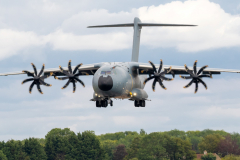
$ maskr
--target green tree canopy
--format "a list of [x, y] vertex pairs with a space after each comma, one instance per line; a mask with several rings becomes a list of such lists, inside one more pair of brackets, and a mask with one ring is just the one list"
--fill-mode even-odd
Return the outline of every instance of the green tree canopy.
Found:
[[25, 152], [30, 159], [39, 160], [46, 160], [47, 158], [46, 154], [44, 150], [43, 146], [41, 146], [38, 139], [36, 138], [29, 138], [24, 140], [24, 144], [23, 148]]
[[8, 160], [6, 156], [3, 152], [4, 151], [0, 150], [0, 160]]
[[209, 153], [215, 153], [217, 152], [217, 148], [221, 140], [225, 138], [223, 137], [219, 134], [211, 134], [209, 135], [208, 135], [204, 138], [203, 139], [199, 144], [198, 147], [201, 153], [205, 152], [203, 151], [205, 150]]

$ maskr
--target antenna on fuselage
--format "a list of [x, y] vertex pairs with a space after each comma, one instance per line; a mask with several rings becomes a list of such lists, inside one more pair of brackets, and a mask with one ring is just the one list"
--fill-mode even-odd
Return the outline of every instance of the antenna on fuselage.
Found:
[[140, 19], [137, 17], [134, 18], [134, 23], [119, 24], [105, 25], [89, 26], [86, 28], [94, 28], [111, 27], [133, 27], [134, 31], [133, 38], [132, 55], [132, 57], [131, 61], [134, 62], [138, 62], [139, 56], [140, 38], [141, 30], [144, 25], [144, 27], [157, 26], [165, 27], [168, 26], [176, 26], [174, 27], [183, 26], [198, 26], [196, 25], [175, 24], [165, 24], [147, 23], [142, 23]]

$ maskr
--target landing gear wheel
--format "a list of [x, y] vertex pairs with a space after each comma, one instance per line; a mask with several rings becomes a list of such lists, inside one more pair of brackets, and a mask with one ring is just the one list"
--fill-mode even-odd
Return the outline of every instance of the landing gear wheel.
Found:
[[107, 107], [108, 105], [108, 101], [106, 100], [102, 100], [101, 103], [102, 108], [103, 107]]
[[101, 101], [96, 101], [96, 107], [101, 107]]
[[110, 106], [113, 106], [113, 101], [111, 99], [110, 104]]
[[139, 102], [135, 100], [134, 103], [135, 107], [139, 107]]
[[145, 107], [145, 100], [142, 100], [141, 107]]

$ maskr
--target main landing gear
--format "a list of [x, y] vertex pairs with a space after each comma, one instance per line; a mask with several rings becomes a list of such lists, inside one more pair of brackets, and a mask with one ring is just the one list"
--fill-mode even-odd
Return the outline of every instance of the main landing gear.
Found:
[[112, 105], [113, 107], [113, 101], [110, 99], [106, 99], [104, 100], [96, 101], [96, 107], [105, 107], [105, 109], [108, 105], [109, 103], [111, 107]]
[[135, 100], [134, 103], [135, 107], [145, 107], [145, 103], [146, 105], [145, 100], [138, 100], [140, 101]]

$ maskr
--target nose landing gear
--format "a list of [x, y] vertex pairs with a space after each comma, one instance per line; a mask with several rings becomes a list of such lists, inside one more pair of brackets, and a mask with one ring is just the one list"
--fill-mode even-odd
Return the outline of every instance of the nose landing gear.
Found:
[[145, 103], [146, 105], [145, 100], [138, 100], [140, 101], [135, 100], [134, 103], [135, 107], [145, 107]]
[[110, 99], [104, 99], [106, 100], [102, 100], [96, 101], [96, 107], [105, 107], [105, 109], [108, 105], [109, 103], [111, 107], [112, 105], [113, 107], [113, 101]]

